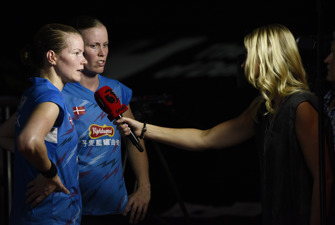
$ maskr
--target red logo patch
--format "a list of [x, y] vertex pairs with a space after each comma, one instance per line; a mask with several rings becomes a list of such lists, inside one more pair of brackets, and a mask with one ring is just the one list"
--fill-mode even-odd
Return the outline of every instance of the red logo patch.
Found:
[[89, 128], [89, 136], [93, 139], [94, 139], [107, 135], [111, 137], [115, 136], [114, 135], [114, 128], [112, 126], [108, 126], [104, 125], [105, 126], [101, 126], [94, 124], [92, 124]]

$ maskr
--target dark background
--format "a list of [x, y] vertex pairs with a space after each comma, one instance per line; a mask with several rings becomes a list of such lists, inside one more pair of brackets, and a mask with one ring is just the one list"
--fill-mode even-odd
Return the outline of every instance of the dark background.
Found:
[[[200, 35], [223, 42], [229, 42], [233, 41], [242, 44], [243, 36], [257, 26], [272, 23], [280, 23], [286, 25], [296, 37], [303, 35], [316, 37], [320, 32], [323, 36], [330, 34], [334, 29], [334, 1], [329, 0], [315, 1], [294, 0], [270, 1], [272, 0], [238, 1], [192, 1], [188, 2], [176, 1], [161, 1], [149, 2], [137, 1], [133, 2], [113, 1], [84, 2], [80, 1], [35, 2], [29, 1], [20, 2], [16, 1], [7, 2], [2, 8], [1, 18], [2, 24], [1, 28], [2, 50], [0, 61], [0, 67], [2, 71], [1, 82], [7, 85], [0, 92], [4, 95], [20, 95], [16, 88], [21, 84], [14, 81], [24, 78], [25, 72], [21, 65], [19, 55], [21, 49], [29, 43], [37, 29], [46, 23], [55, 22], [66, 22], [71, 18], [78, 15], [87, 14], [100, 18], [109, 27], [110, 47], [110, 52], [114, 53], [131, 42], [143, 39], [154, 39], [156, 46], [163, 43], [179, 37]], [[137, 77], [138, 71], [132, 74]]]
[[[86, 14], [98, 17], [108, 26], [110, 43], [109, 59], [104, 75], [121, 81], [133, 90], [132, 109], [137, 119], [164, 126], [175, 127], [192, 127], [207, 129], [217, 124], [240, 114], [257, 94], [255, 90], [244, 82], [239, 66], [238, 56], [243, 52], [243, 36], [257, 26], [273, 23], [280, 23], [287, 26], [296, 37], [303, 36], [313, 41], [321, 36], [320, 53], [310, 45], [301, 47], [302, 59], [307, 70], [312, 90], [318, 90], [315, 81], [318, 74], [324, 79], [325, 66], [322, 62], [329, 51], [329, 36], [335, 28], [335, 12], [334, 1], [316, 1], [292, 0], [272, 1], [259, 0], [255, 1], [203, 1], [179, 2], [165, 1], [145, 2], [141, 1], [129, 2], [102, 1], [82, 2], [19, 2], [13, 1], [4, 6], [2, 12], [0, 68], [1, 97], [19, 97], [26, 86], [29, 75], [20, 61], [20, 51], [31, 39], [39, 27], [49, 22], [65, 22], [74, 16]], [[219, 207], [232, 205], [236, 202], [259, 202], [259, 192], [257, 154], [253, 139], [237, 146], [220, 151], [190, 152], [151, 142], [146, 142], [150, 163], [150, 174], [152, 186], [152, 196], [151, 207], [154, 213], [162, 213], [179, 201], [173, 189], [174, 185], [166, 171], [170, 171], [181, 198], [188, 203]], [[181, 39], [184, 45], [166, 55], [162, 53], [166, 46], [176, 47]], [[131, 192], [133, 184], [133, 174], [127, 169], [126, 178]], [[188, 41], [201, 39], [198, 43], [187, 46]], [[164, 166], [164, 159], [168, 166]], [[130, 49], [134, 46], [143, 46]]]

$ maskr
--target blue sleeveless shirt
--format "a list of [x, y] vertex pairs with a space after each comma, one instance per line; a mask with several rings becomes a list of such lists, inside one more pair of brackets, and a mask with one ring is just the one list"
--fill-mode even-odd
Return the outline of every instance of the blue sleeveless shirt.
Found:
[[36, 106], [44, 102], [53, 102], [59, 106], [60, 112], [57, 121], [52, 129], [45, 138], [45, 142], [49, 159], [55, 164], [58, 170], [58, 175], [66, 188], [70, 191], [69, 195], [62, 192], [54, 192], [35, 207], [31, 209], [29, 205], [25, 204], [25, 195], [27, 191], [26, 185], [35, 178], [39, 173], [36, 168], [27, 161], [18, 150], [16, 143], [15, 146], [14, 169], [14, 188], [13, 203], [11, 211], [10, 220], [10, 225], [34, 225], [49, 224], [54, 225], [67, 224], [79, 225], [81, 220], [81, 208], [82, 210], [81, 196], [79, 188], [79, 176], [77, 150], [78, 137], [70, 115], [65, 106], [63, 98], [60, 91], [46, 79], [40, 78], [31, 79], [33, 85], [26, 90], [23, 95], [19, 106], [15, 128], [15, 137], [16, 139]]
[[[121, 137], [116, 128], [108, 118], [106, 113], [101, 110], [94, 98], [94, 92], [84, 87], [79, 83], [67, 83], [62, 92], [67, 106], [73, 119], [74, 124], [79, 136], [79, 141], [78, 150], [79, 158], [80, 188], [82, 193], [83, 203], [83, 215], [98, 215], [117, 214], [122, 213], [128, 202], [128, 197], [123, 175], [121, 151]], [[99, 75], [99, 84], [98, 89], [106, 85], [113, 89], [119, 98], [122, 104], [128, 105], [132, 96], [132, 91], [127, 87], [118, 81]]]

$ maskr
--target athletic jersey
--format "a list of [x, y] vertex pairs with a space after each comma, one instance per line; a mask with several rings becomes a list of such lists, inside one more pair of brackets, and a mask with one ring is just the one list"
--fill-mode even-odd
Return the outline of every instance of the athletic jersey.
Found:
[[35, 207], [31, 209], [29, 205], [25, 204], [27, 188], [27, 184], [35, 178], [39, 173], [36, 168], [29, 163], [18, 150], [15, 142], [14, 181], [14, 194], [10, 220], [10, 224], [14, 225], [40, 225], [44, 224], [57, 225], [80, 225], [82, 207], [80, 190], [79, 189], [79, 176], [77, 152], [78, 135], [73, 125], [70, 115], [65, 106], [63, 98], [59, 90], [46, 79], [40, 78], [34, 78], [30, 80], [34, 83], [24, 93], [19, 104], [17, 118], [15, 128], [15, 139], [17, 139], [18, 135], [26, 123], [33, 110], [40, 104], [46, 102], [52, 102], [58, 105], [60, 112], [54, 126], [45, 138], [45, 142], [49, 159], [56, 165], [58, 171], [58, 175], [64, 185], [70, 192], [70, 194], [66, 194], [62, 192], [54, 192]]
[[[83, 202], [83, 215], [98, 215], [117, 214], [122, 213], [128, 201], [128, 197], [123, 176], [121, 150], [121, 138], [119, 133], [116, 128], [108, 118], [106, 113], [102, 111], [96, 102], [94, 96], [94, 92], [84, 87], [79, 83], [68, 83], [64, 88], [62, 92], [67, 106], [73, 119], [74, 124], [79, 136], [78, 155], [79, 153], [79, 176]], [[100, 83], [98, 89], [104, 86], [108, 86], [113, 89], [119, 98], [122, 104], [128, 105], [132, 96], [132, 91], [117, 80], [111, 79], [98, 75]]]

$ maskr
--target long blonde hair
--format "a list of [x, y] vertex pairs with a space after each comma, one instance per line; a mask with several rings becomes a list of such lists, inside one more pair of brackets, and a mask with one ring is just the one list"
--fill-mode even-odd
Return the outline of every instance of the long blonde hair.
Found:
[[282, 25], [277, 24], [273, 24], [255, 29], [244, 38], [244, 44], [248, 54], [245, 64], [245, 73], [248, 80], [254, 87], [258, 89], [265, 100], [265, 104], [268, 112], [274, 114], [275, 110], [273, 106], [273, 99], [278, 96], [282, 99], [291, 94], [300, 91], [309, 90], [305, 71], [303, 67], [301, 58], [294, 37], [288, 28]]

